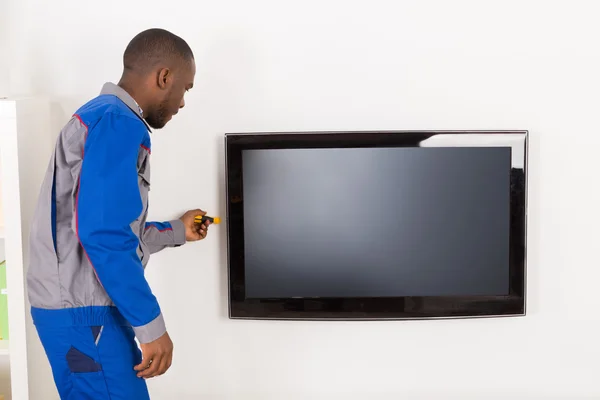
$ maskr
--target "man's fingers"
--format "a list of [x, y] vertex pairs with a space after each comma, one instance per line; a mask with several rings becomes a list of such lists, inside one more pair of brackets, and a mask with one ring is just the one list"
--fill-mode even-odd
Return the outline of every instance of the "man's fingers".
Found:
[[157, 375], [162, 375], [168, 370], [169, 366], [169, 355], [167, 354], [162, 358], [160, 366], [157, 372]]
[[167, 359], [168, 363], [167, 361], [167, 369], [169, 369], [171, 367], [172, 363], [173, 356], [173, 352], [172, 352], [168, 354]]
[[205, 238], [207, 234], [208, 226], [208, 221], [204, 224], [200, 224], [197, 229], [197, 232], [200, 238]]
[[154, 355], [154, 354], [149, 353], [151, 354], [143, 355], [143, 359], [141, 363], [138, 365], [134, 367], [134, 370], [140, 372], [138, 371], [142, 371], [148, 368], [149, 367], [151, 362]]
[[161, 363], [164, 357], [163, 355], [157, 355], [157, 356], [153, 358], [152, 362], [150, 365], [150, 367], [138, 373], [138, 377], [146, 379], [156, 376], [160, 368]]
[[195, 210], [190, 211], [185, 215], [190, 215], [194, 216], [189, 225], [186, 226], [186, 231], [190, 236], [190, 240], [199, 240], [204, 239], [207, 235], [207, 230], [211, 223], [211, 222], [207, 220], [203, 222], [196, 221], [207, 213], [200, 209]]

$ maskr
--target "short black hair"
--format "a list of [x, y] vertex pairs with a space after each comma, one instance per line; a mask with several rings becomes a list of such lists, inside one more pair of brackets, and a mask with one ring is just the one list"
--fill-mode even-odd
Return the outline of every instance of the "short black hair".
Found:
[[141, 73], [148, 72], [159, 63], [188, 62], [194, 59], [193, 53], [190, 47], [184, 39], [166, 30], [158, 28], [153, 28], [144, 31], [136, 35], [127, 46], [123, 56], [124, 71], [128, 71]]

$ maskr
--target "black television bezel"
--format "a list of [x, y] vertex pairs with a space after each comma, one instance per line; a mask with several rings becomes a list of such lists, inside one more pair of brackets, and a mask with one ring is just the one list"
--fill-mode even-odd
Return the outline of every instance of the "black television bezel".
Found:
[[[357, 131], [263, 132], [225, 133], [225, 162], [227, 214], [227, 240], [229, 319], [313, 320], [401, 320], [520, 316], [526, 315], [527, 166], [528, 141], [528, 131], [524, 130], [509, 131]], [[462, 147], [485, 146], [495, 147], [516, 146], [513, 142], [518, 140], [522, 159], [511, 150], [510, 207], [509, 294], [504, 296], [465, 296], [342, 298], [280, 298], [250, 299], [245, 297], [245, 286], [242, 166], [242, 150], [251, 149], [383, 147], [422, 147], [425, 140], [441, 136], [442, 144], [434, 147]], [[485, 138], [485, 143], [475, 140], [469, 145], [471, 138]]]

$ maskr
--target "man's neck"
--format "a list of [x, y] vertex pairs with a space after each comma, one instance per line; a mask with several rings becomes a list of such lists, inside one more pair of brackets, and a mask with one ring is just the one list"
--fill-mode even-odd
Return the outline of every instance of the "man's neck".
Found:
[[[118, 84], [119, 88], [120, 87], [128, 93], [134, 100], [138, 106], [142, 111], [147, 110], [147, 105], [145, 100], [145, 96], [141, 93], [140, 88], [143, 92], [143, 85], [141, 82], [137, 83], [133, 82], [129, 79], [121, 78]], [[138, 88], [137, 90], [134, 88]]]

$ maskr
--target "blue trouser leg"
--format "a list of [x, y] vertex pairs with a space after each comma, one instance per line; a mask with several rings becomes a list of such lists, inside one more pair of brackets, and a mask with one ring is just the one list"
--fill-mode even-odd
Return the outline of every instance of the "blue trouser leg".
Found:
[[[141, 362], [141, 353], [136, 344], [132, 328], [124, 324], [115, 322], [114, 318], [102, 316], [102, 308], [98, 308], [90, 313], [88, 310], [82, 319], [80, 315], [75, 315], [74, 322], [65, 324], [59, 316], [52, 323], [51, 313], [60, 313], [64, 310], [44, 310], [43, 313], [48, 313], [49, 318], [37, 316], [36, 328], [51, 365], [56, 385], [62, 400], [150, 400], [145, 381], [137, 377], [133, 367]], [[74, 309], [69, 312], [77, 314], [78, 310]]]

